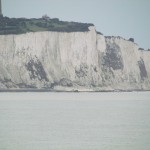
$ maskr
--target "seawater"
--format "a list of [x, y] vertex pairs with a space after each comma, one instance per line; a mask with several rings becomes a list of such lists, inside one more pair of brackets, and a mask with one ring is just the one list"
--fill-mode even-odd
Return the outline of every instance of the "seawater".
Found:
[[133, 92], [129, 93], [124, 93], [0, 93], [0, 150], [150, 150], [150, 92]]

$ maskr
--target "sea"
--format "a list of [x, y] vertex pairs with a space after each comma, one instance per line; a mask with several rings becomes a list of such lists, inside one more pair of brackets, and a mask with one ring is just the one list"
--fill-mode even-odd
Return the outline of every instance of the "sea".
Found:
[[0, 93], [0, 150], [150, 150], [150, 92], [121, 92], [85, 93], [47, 93], [49, 92], [41, 93], [28, 92], [24, 93]]

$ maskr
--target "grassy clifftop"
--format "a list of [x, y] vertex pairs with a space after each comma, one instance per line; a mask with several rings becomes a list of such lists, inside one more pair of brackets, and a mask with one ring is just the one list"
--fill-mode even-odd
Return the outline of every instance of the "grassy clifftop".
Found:
[[38, 19], [34, 18], [30, 19], [22, 18], [16, 18], [0, 17], [0, 35], [15, 34], [21, 34], [29, 32], [47, 31], [68, 32], [84, 32], [89, 31], [88, 27], [91, 26], [95, 26], [92, 24], [83, 23], [71, 22], [61, 21], [57, 18], [51, 19], [49, 17], [45, 16], [43, 17]]

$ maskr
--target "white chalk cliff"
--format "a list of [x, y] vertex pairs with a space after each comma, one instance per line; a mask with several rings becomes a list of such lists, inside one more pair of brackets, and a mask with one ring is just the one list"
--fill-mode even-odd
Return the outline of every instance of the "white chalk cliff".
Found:
[[106, 37], [96, 32], [95, 28], [92, 25], [87, 32], [73, 32], [69, 33], [65, 32], [51, 32], [47, 31], [43, 32], [33, 32], [17, 35], [0, 35], [0, 90], [15, 89], [17, 90], [22, 89], [48, 89], [56, 91], [93, 91], [126, 90], [150, 90], [150, 51], [140, 50], [138, 45], [131, 41], [126, 40], [120, 37]]

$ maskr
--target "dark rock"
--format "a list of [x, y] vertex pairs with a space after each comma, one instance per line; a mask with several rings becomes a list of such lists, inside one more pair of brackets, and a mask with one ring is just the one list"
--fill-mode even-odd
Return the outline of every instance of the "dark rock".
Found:
[[15, 83], [10, 79], [8, 79], [4, 78], [4, 80], [0, 80], [0, 82], [8, 88], [8, 89], [15, 88], [17, 89], [19, 87], [15, 84], [17, 83]]
[[73, 85], [71, 80], [64, 78], [60, 80], [59, 85], [68, 87], [72, 87]]
[[112, 44], [107, 44], [106, 53], [103, 58], [102, 65], [103, 65], [109, 68], [113, 68], [113, 70], [121, 70], [119, 69], [123, 70], [124, 67], [123, 60], [121, 55], [121, 51], [119, 46], [114, 43]]
[[55, 82], [51, 84], [51, 86], [52, 90], [55, 86], [61, 86], [68, 87], [72, 87], [73, 85], [72, 81], [68, 79], [64, 78], [61, 79], [61, 80], [57, 82], [56, 80]]
[[19, 83], [21, 84], [17, 84], [18, 87], [22, 89], [22, 88], [26, 88], [29, 89], [27, 88], [32, 89], [36, 89], [37, 87], [33, 85], [28, 85], [24, 83]]
[[75, 72], [78, 78], [86, 77], [88, 73], [88, 66], [86, 64], [82, 63], [80, 66], [80, 69], [77, 69], [76, 67]]
[[41, 62], [36, 58], [34, 59], [32, 59], [25, 65], [27, 69], [29, 72], [30, 78], [32, 79], [36, 79], [36, 78], [41, 81], [44, 80], [48, 82], [49, 81], [47, 77], [47, 75], [45, 71]]
[[97, 67], [94, 67], [94, 71], [97, 72], [98, 72]]
[[142, 60], [138, 61], [138, 63], [140, 71], [140, 75], [142, 80], [143, 80], [148, 77], [147, 72], [145, 65], [145, 64], [142, 58], [140, 59]]

